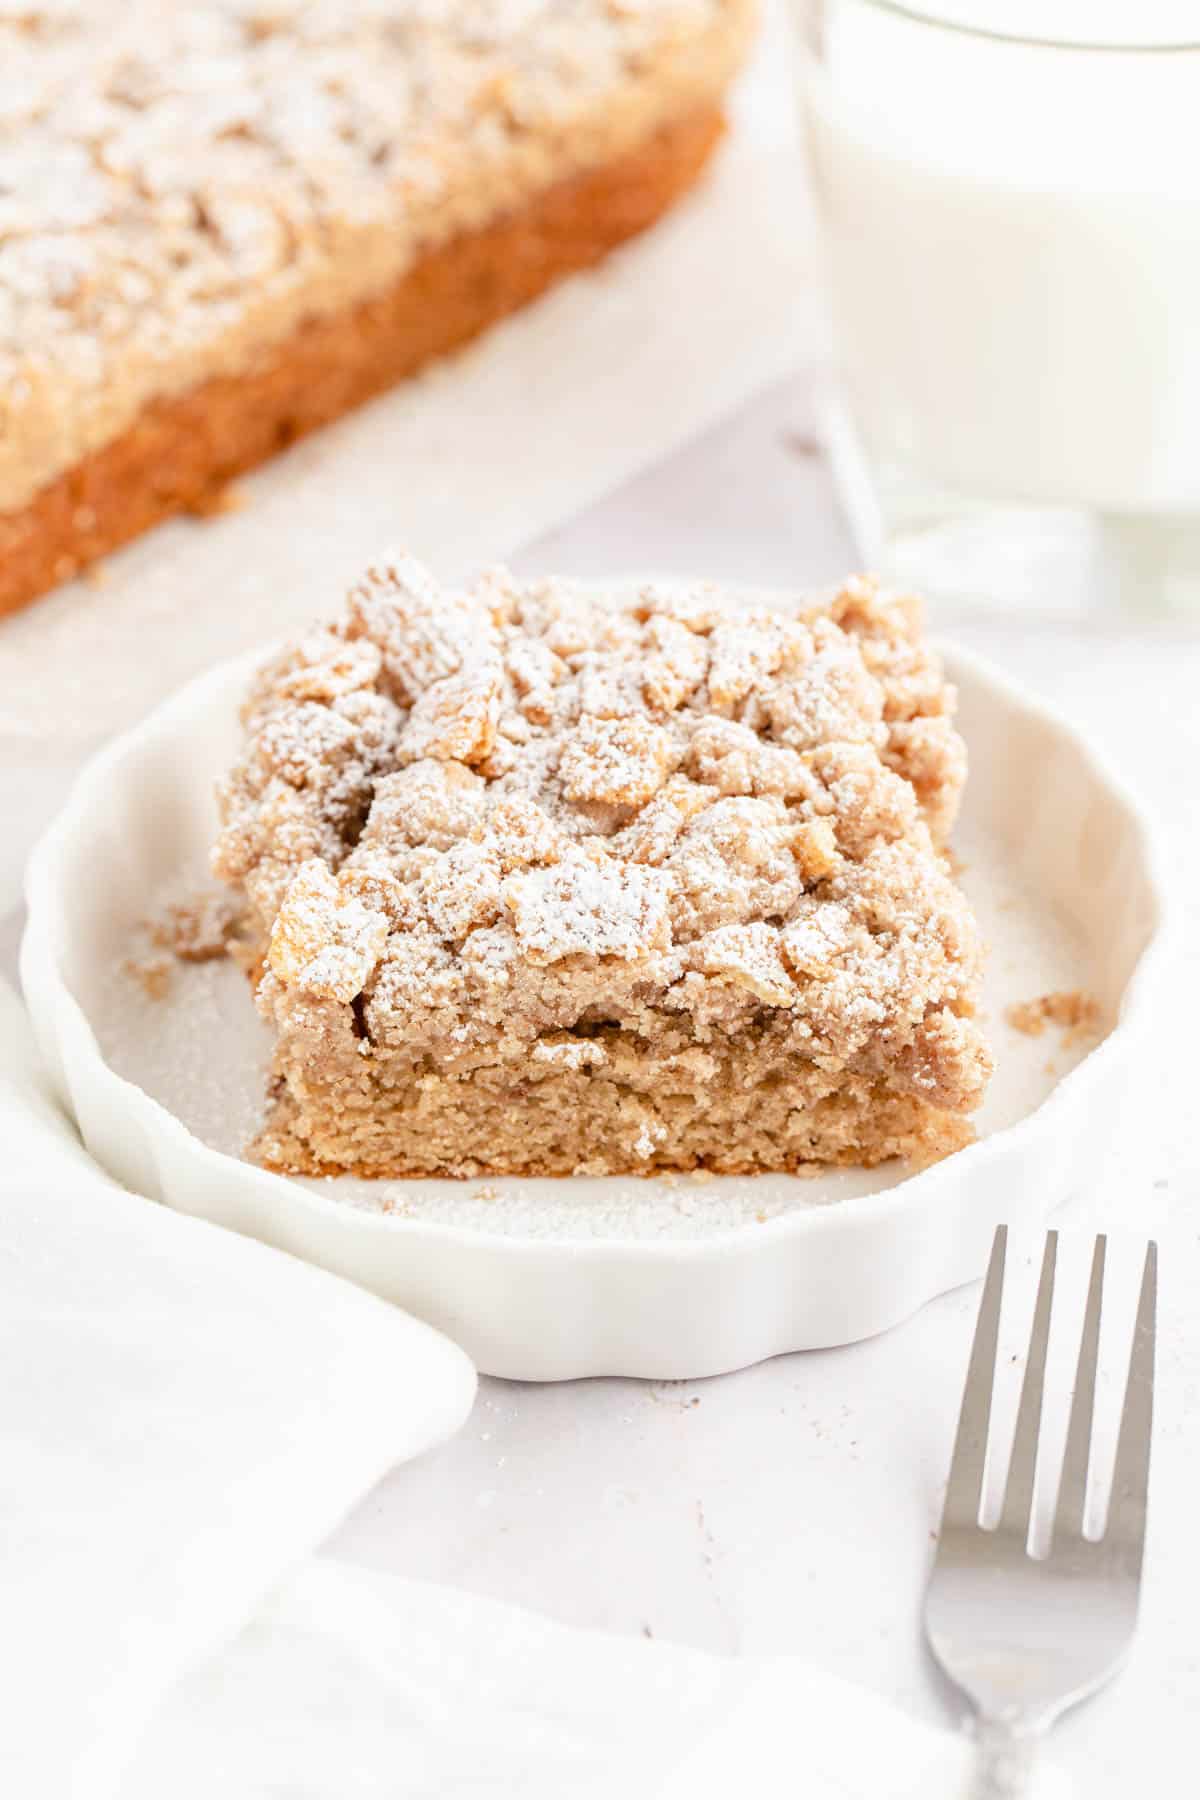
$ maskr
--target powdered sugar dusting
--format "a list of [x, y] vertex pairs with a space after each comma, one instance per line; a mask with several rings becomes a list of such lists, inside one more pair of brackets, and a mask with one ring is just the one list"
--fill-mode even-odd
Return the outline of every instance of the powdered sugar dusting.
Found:
[[508, 878], [501, 893], [513, 916], [517, 938], [524, 953], [534, 962], [549, 963], [574, 955], [631, 959], [642, 956], [647, 948], [666, 942], [670, 880], [659, 870], [635, 867], [621, 871], [600, 864], [578, 852], [569, 852], [555, 867]]

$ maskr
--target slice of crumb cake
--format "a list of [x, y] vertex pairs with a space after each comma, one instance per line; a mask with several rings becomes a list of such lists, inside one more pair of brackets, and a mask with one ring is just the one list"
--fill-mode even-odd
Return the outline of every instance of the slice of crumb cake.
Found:
[[922, 639], [919, 606], [854, 579], [833, 597], [753, 610], [709, 585], [651, 586], [611, 595], [491, 571], [466, 590], [448, 590], [403, 555], [369, 570], [336, 620], [283, 651], [260, 675], [245, 709], [245, 750], [222, 789], [216, 872], [245, 891], [261, 940], [259, 1004], [277, 1032], [270, 1114], [256, 1154], [281, 1170], [379, 1175], [591, 1174], [698, 1168], [737, 1173], [941, 1155], [964, 1144], [990, 1071], [990, 1056], [972, 1016], [981, 963], [976, 924], [942, 854], [965, 778], [965, 749], [952, 724], [954, 694]]

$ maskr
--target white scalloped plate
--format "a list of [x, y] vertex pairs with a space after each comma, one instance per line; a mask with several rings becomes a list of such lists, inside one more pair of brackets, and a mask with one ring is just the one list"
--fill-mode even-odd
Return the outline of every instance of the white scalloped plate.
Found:
[[[995, 1222], [1034, 1223], [1092, 1175], [1110, 1144], [1130, 1066], [1147, 1020], [1165, 902], [1147, 829], [1122, 787], [1063, 723], [976, 660], [949, 654], [972, 764], [958, 847], [968, 866], [964, 878], [992, 946], [985, 1009], [999, 1064], [975, 1145], [934, 1167], [908, 1176], [902, 1168], [760, 1178], [379, 1183], [290, 1181], [239, 1159], [263, 1088], [264, 1038], [243, 979], [228, 964], [175, 973], [167, 999], [153, 1002], [123, 970], [136, 926], [163, 896], [196, 886], [214, 828], [213, 781], [235, 752], [237, 706], [259, 652], [196, 681], [90, 763], [30, 863], [22, 978], [42, 1047], [93, 1155], [131, 1188], [282, 1248], [362, 1283], [454, 1337], [487, 1373], [537, 1381], [601, 1374], [691, 1378], [738, 1368], [781, 1352], [840, 1344], [887, 1329], [940, 1293], [981, 1274]], [[1055, 988], [1086, 987], [1102, 1002], [1107, 1032], [1092, 1047], [1018, 1035], [1003, 1020], [1006, 1005]]]

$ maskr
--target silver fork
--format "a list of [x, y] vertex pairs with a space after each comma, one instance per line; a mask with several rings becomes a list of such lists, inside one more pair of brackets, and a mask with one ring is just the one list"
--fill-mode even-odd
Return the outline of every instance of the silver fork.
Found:
[[1001, 1225], [995, 1236], [970, 1359], [925, 1614], [928, 1639], [941, 1667], [971, 1701], [977, 1714], [978, 1767], [976, 1800], [1016, 1800], [1029, 1792], [1035, 1744], [1065, 1709], [1096, 1691], [1116, 1672], [1128, 1650], [1135, 1627], [1144, 1543], [1152, 1419], [1156, 1300], [1156, 1245], [1149, 1243], [1144, 1265], [1107, 1516], [1101, 1536], [1084, 1535], [1098, 1356], [1106, 1239], [1096, 1241], [1050, 1547], [1045, 1556], [1030, 1556], [1029, 1543], [1057, 1250], [1057, 1232], [1048, 1232], [1000, 1519], [986, 1530], [980, 1520], [1008, 1230]]

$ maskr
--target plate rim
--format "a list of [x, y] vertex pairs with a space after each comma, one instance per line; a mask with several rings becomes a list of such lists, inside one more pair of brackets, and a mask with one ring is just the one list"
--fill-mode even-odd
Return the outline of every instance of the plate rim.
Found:
[[[20, 949], [21, 988], [44, 1041], [50, 1020], [57, 1035], [69, 1035], [115, 1101], [152, 1131], [166, 1134], [217, 1177], [232, 1164], [242, 1180], [350, 1233], [385, 1234], [389, 1243], [424, 1242], [518, 1259], [586, 1256], [621, 1263], [702, 1261], [754, 1249], [776, 1249], [781, 1241], [886, 1223], [948, 1184], [974, 1179], [987, 1164], [1021, 1149], [1030, 1137], [1053, 1128], [1085, 1082], [1102, 1078], [1144, 1029], [1175, 927], [1164, 853], [1156, 827], [1130, 784], [1085, 732], [988, 660], [959, 646], [935, 641], [953, 685], [964, 675], [1043, 728], [1072, 744], [1093, 780], [1119, 808], [1134, 833], [1152, 913], [1148, 937], [1126, 981], [1112, 1029], [1029, 1113], [926, 1169], [916, 1170], [880, 1192], [784, 1212], [764, 1222], [748, 1222], [693, 1237], [523, 1235], [490, 1231], [484, 1227], [358, 1208], [204, 1143], [168, 1107], [118, 1072], [107, 1062], [90, 1019], [60, 967], [53, 923], [58, 899], [57, 860], [95, 794], [125, 761], [218, 693], [243, 680], [280, 646], [276, 640], [213, 666], [174, 692], [134, 726], [111, 739], [80, 768], [62, 806], [32, 850], [25, 877], [27, 918]], [[654, 1181], [650, 1176], [608, 1179]]]

